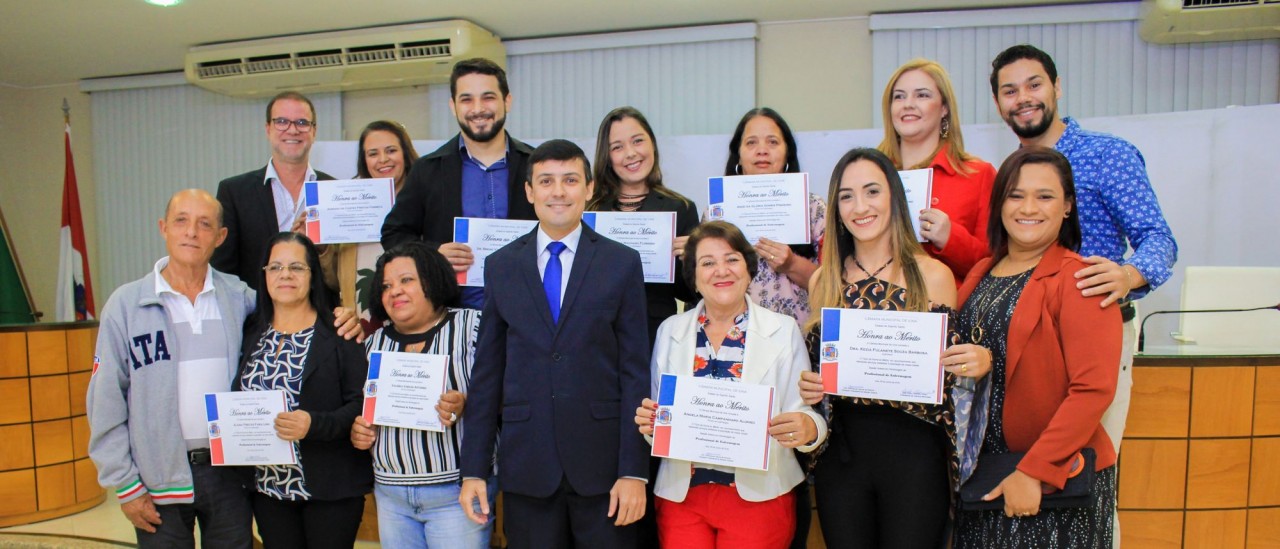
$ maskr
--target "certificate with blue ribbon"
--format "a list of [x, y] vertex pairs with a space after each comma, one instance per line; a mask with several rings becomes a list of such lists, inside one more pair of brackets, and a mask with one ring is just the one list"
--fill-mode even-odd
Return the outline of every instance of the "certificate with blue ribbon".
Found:
[[288, 410], [284, 391], [270, 391], [242, 391], [205, 394], [205, 403], [210, 444], [211, 461], [212, 465], [269, 465], [296, 464], [296, 459], [292, 442], [278, 438], [274, 420], [278, 414]]
[[674, 283], [675, 259], [672, 248], [676, 229], [676, 214], [672, 212], [585, 212], [583, 216], [583, 222], [604, 236], [610, 239], [636, 250], [640, 254], [645, 283]]
[[709, 205], [707, 219], [728, 221], [739, 228], [750, 243], [755, 244], [761, 237], [785, 244], [810, 244], [808, 173], [785, 173], [762, 175], [713, 177], [708, 180]]
[[304, 183], [305, 211], [306, 215], [305, 228], [308, 237], [317, 244], [380, 242], [381, 227], [395, 200], [394, 180], [387, 178], [375, 179], [308, 181]]
[[821, 320], [820, 372], [825, 392], [843, 396], [933, 404], [942, 403], [944, 374], [940, 361], [941, 354], [946, 345], [947, 315], [942, 313], [839, 308], [823, 308]]
[[657, 402], [658, 408], [654, 424], [652, 456], [707, 464], [768, 471], [771, 439], [768, 433], [769, 421], [773, 414], [775, 393], [772, 386], [669, 374], [662, 374]]
[[469, 245], [475, 261], [466, 272], [457, 273], [458, 285], [469, 287], [484, 287], [484, 264], [489, 255], [517, 238], [530, 232], [537, 225], [537, 221], [479, 218], [456, 217], [454, 221], [454, 242]]

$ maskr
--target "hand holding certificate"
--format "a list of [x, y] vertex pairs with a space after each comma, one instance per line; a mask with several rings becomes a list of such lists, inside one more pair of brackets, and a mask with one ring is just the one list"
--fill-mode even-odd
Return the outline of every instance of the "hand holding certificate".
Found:
[[927, 240], [921, 232], [921, 221], [918, 215], [922, 210], [932, 208], [932, 167], [923, 169], [898, 171], [898, 173], [903, 184], [914, 232], [919, 241], [923, 242]]
[[644, 279], [646, 283], [674, 283], [675, 258], [672, 252], [672, 244], [675, 236], [676, 216], [675, 212], [585, 212], [583, 216], [583, 222], [606, 237], [636, 250], [640, 255], [643, 267]]
[[304, 193], [306, 213], [306, 234], [314, 243], [322, 244], [380, 242], [382, 223], [393, 206], [395, 198], [394, 181], [389, 178], [375, 179], [310, 181], [304, 183]]
[[243, 391], [205, 394], [205, 400], [212, 465], [276, 465], [296, 463], [292, 442], [279, 438], [274, 422], [279, 414], [287, 411], [284, 391]]
[[364, 419], [371, 424], [441, 432], [445, 430], [435, 407], [446, 388], [447, 368], [449, 357], [445, 355], [376, 351], [369, 354], [368, 376], [364, 390], [365, 396], [363, 414]]
[[749, 242], [756, 243], [761, 237], [787, 244], [810, 244], [810, 237], [808, 177], [807, 173], [783, 173], [762, 175], [714, 177], [708, 179], [709, 206], [707, 218], [711, 220], [724, 220], [732, 223], [740, 229]]
[[941, 313], [824, 308], [822, 314], [821, 376], [825, 392], [838, 395], [920, 403], [941, 404], [943, 396], [943, 370], [939, 359], [946, 342], [947, 316]]
[[477, 287], [484, 287], [484, 261], [490, 254], [530, 231], [538, 224], [533, 220], [516, 220], [456, 217], [454, 228], [454, 242], [469, 245], [475, 261], [467, 271], [458, 273], [458, 282], [460, 286]]
[[727, 382], [689, 376], [663, 374], [660, 385], [656, 419], [654, 423], [652, 455], [701, 463], [768, 471], [770, 436], [768, 430], [774, 402], [774, 388], [766, 385]]

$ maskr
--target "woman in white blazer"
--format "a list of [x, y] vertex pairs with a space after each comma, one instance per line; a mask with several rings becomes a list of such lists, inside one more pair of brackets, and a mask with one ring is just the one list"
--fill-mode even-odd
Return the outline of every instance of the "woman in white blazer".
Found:
[[[704, 299], [696, 307], [666, 320], [658, 330], [651, 366], [652, 394], [657, 395], [662, 374], [712, 378], [726, 383], [737, 382], [772, 386], [776, 390], [770, 423], [769, 468], [765, 471], [708, 465], [673, 459], [662, 460], [654, 488], [659, 536], [662, 547], [784, 548], [789, 545], [795, 528], [794, 501], [790, 490], [806, 478], [792, 450], [812, 451], [827, 437], [824, 418], [803, 402], [797, 389], [800, 372], [810, 368], [807, 351], [795, 320], [756, 305], [746, 295], [757, 266], [757, 254], [739, 230], [729, 223], [714, 221], [701, 224], [690, 235], [685, 246], [683, 275]], [[651, 439], [657, 406], [653, 399], [644, 399], [635, 416], [640, 432]]]

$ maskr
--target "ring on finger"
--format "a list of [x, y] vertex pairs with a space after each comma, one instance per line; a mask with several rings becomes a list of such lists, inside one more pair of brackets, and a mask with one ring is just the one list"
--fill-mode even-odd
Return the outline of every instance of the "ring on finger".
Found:
[[962, 373], [966, 373], [967, 371], [967, 363], [962, 363], [960, 368], [960, 372]]

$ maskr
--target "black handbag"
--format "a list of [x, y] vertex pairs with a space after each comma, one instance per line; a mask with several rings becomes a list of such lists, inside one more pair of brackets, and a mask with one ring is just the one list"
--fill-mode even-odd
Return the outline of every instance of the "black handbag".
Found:
[[[1013, 473], [1025, 454], [1021, 453], [1008, 453], [1004, 454], [980, 454], [975, 471], [960, 489], [960, 508], [967, 511], [974, 510], [1000, 510], [1004, 508], [1003, 496], [990, 501], [983, 501], [982, 498], [993, 490], [1006, 478]], [[1086, 507], [1094, 504], [1092, 488], [1095, 476], [1096, 454], [1092, 448], [1082, 448], [1073, 461], [1073, 470], [1063, 489], [1042, 495], [1040, 508]]]

